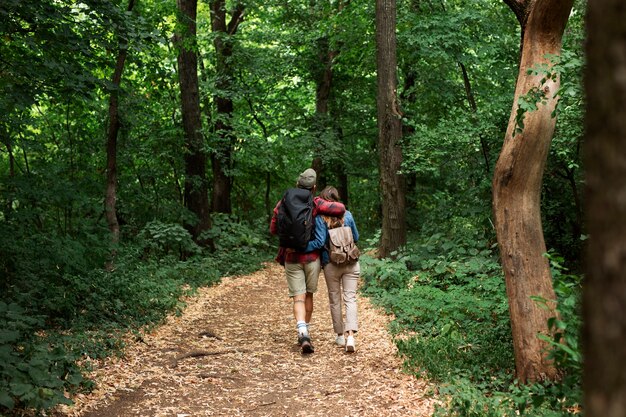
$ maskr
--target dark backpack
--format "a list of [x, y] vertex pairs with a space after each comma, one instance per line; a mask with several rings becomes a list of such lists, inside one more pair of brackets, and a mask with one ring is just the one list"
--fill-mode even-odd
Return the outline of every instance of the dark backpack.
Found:
[[313, 232], [314, 225], [313, 214], [313, 196], [310, 190], [297, 188], [291, 188], [286, 191], [282, 199], [278, 209], [277, 222], [277, 229], [280, 245], [281, 247], [292, 248], [300, 252], [304, 252]]
[[328, 247], [330, 262], [336, 265], [341, 265], [354, 263], [359, 260], [360, 252], [354, 241], [351, 227], [345, 226], [340, 226], [338, 227], [328, 229], [329, 236]]

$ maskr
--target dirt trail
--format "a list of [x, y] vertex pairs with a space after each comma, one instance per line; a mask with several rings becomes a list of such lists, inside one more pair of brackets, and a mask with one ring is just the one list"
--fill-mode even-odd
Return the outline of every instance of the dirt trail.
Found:
[[276, 264], [268, 264], [266, 268], [251, 275], [224, 279], [218, 286], [202, 289], [198, 295], [188, 300], [188, 306], [180, 317], [170, 316], [166, 323], [127, 348], [124, 359], [110, 359], [100, 364], [93, 374], [98, 386], [94, 393], [76, 398], [74, 406], [61, 409], [56, 415], [90, 417], [149, 416], [154, 417], [225, 416], [430, 416], [435, 402], [428, 393], [427, 383], [401, 373], [401, 361], [386, 330], [387, 317], [369, 304], [365, 297], [359, 299], [360, 330], [357, 339], [357, 352], [350, 354], [335, 346], [323, 276], [320, 281], [311, 328], [315, 354], [302, 356], [296, 343], [295, 326], [282, 268]]

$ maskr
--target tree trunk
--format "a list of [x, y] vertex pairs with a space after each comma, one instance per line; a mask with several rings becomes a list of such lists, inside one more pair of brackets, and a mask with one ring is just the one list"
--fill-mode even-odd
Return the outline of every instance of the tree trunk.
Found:
[[328, 181], [326, 177], [323, 154], [326, 144], [320, 139], [333, 123], [329, 115], [329, 105], [331, 94], [333, 75], [333, 61], [339, 52], [330, 50], [329, 39], [325, 36], [317, 40], [318, 56], [318, 62], [319, 68], [315, 72], [314, 77], [316, 81], [316, 97], [315, 102], [316, 106], [314, 130], [317, 138], [315, 154], [311, 167], [317, 172], [317, 183], [320, 190], [326, 186]]
[[197, 216], [197, 223], [184, 225], [190, 232], [193, 238], [197, 241], [201, 233], [210, 228], [210, 211], [206, 175], [207, 158], [201, 132], [201, 119], [200, 114], [196, 46], [196, 26], [197, 0], [176, 0], [181, 16], [181, 26], [185, 28], [183, 33], [177, 34], [175, 39], [179, 48], [178, 65], [182, 107], [182, 116], [186, 142], [185, 157], [185, 179], [184, 198], [186, 207]]
[[399, 172], [402, 161], [402, 151], [400, 143], [402, 136], [401, 115], [398, 108], [397, 93], [396, 24], [396, 0], [376, 0], [376, 34], [377, 56], [377, 99], [378, 133], [380, 183], [382, 198], [382, 233], [379, 251], [379, 256], [386, 257], [406, 243], [405, 196], [404, 181]]
[[[327, 173], [325, 169], [325, 162], [331, 162], [335, 171], [339, 170], [343, 171], [344, 161], [340, 158], [333, 160], [332, 156], [327, 155], [323, 157], [327, 144], [321, 139], [330, 130], [337, 126], [336, 119], [329, 113], [333, 83], [333, 69], [334, 61], [340, 53], [340, 50], [331, 48], [331, 39], [327, 34], [317, 39], [317, 45], [318, 65], [314, 71], [313, 77], [316, 82], [316, 106], [315, 119], [316, 123], [314, 124], [315, 134], [318, 139], [315, 145], [315, 155], [311, 166], [317, 173], [317, 183], [320, 190], [328, 184]], [[337, 9], [333, 13], [341, 13], [349, 4], [351, 0], [340, 0], [337, 4]], [[321, 20], [327, 19], [327, 17], [324, 16], [317, 18]]]
[[[555, 94], [559, 87], [559, 79], [549, 79], [541, 85], [542, 75], [527, 74], [530, 69], [542, 63], [549, 64], [544, 54], [560, 54], [562, 36], [572, 5], [572, 0], [520, 1], [516, 2], [515, 12], [522, 25], [522, 53], [513, 106], [502, 150], [496, 165], [493, 180], [493, 209], [497, 236], [509, 303], [517, 377], [522, 383], [557, 378], [556, 368], [546, 357], [546, 345], [537, 337], [538, 333], [548, 334], [547, 320], [556, 314], [551, 303], [555, 300], [548, 260], [544, 256], [546, 249], [541, 223], [540, 200], [543, 173], [556, 121], [551, 114], [557, 101]], [[543, 95], [543, 103], [538, 103], [538, 109], [524, 114], [523, 129], [520, 129], [518, 106], [519, 99], [534, 88]], [[550, 310], [544, 309], [531, 299], [534, 295], [549, 301]], [[522, 2], [526, 7], [521, 13], [519, 7]]]
[[[119, 88], [127, 54], [126, 40], [120, 39], [117, 59], [112, 80], [113, 89], [110, 94], [109, 101], [109, 123], [106, 148], [107, 162], [105, 199], [105, 215], [113, 244], [119, 243], [119, 224], [116, 211], [117, 189], [117, 139], [120, 127], [119, 112]], [[131, 12], [134, 6], [134, 0], [130, 0], [126, 11]], [[112, 255], [115, 256], [115, 249]]]
[[212, 29], [214, 33], [214, 45], [216, 53], [216, 72], [217, 77], [216, 86], [219, 94], [214, 97], [217, 114], [214, 125], [216, 137], [215, 150], [211, 154], [213, 181], [212, 206], [213, 212], [226, 213], [232, 213], [231, 199], [232, 181], [230, 172], [232, 168], [232, 151], [235, 138], [233, 132], [231, 121], [234, 109], [233, 101], [230, 96], [233, 85], [233, 69], [231, 61], [233, 51], [231, 38], [236, 32], [243, 17], [243, 6], [238, 4], [231, 17], [230, 23], [226, 24], [225, 0], [216, 0], [211, 2], [212, 22]]
[[[349, 203], [349, 190], [348, 181], [349, 183], [348, 175], [346, 171], [346, 164], [343, 158], [337, 158], [334, 163], [334, 167], [335, 175], [337, 181], [335, 185], [338, 191], [342, 201], [347, 207]], [[339, 139], [340, 143], [344, 143], [344, 136], [343, 131], [340, 126], [337, 130], [337, 138]]]
[[[3, 132], [6, 139], [5, 145], [6, 147], [9, 159], [9, 176], [12, 180], [15, 176], [15, 158], [13, 153], [13, 149], [11, 143], [11, 139], [9, 136], [8, 132]], [[3, 211], [5, 220], [8, 220], [11, 216], [13, 208], [13, 193], [9, 192], [7, 195], [7, 199]], [[14, 191], [12, 183], [9, 190]]]
[[585, 150], [586, 182], [586, 207], [589, 238], [587, 252], [585, 281], [583, 287], [583, 330], [585, 417], [626, 417], [626, 287], [626, 201], [624, 197], [626, 193], [626, 129], [626, 42], [626, 8], [622, 0], [597, 0], [588, 3], [585, 88], [587, 97]]
[[[461, 68], [465, 91], [471, 113], [476, 117], [477, 111], [477, 106], [469, 77], [466, 66], [462, 62], [458, 62], [459, 67]], [[485, 171], [488, 175], [491, 163], [489, 159], [489, 148], [487, 143], [483, 134], [479, 134], [479, 140], [485, 164]], [[476, 121], [476, 118], [472, 119]]]

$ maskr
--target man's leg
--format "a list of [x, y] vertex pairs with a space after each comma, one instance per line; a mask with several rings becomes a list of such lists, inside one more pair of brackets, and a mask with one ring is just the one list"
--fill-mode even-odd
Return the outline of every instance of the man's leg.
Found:
[[304, 303], [305, 311], [305, 319], [306, 323], [310, 323], [313, 311], [313, 293], [306, 292], [305, 297]]
[[304, 265], [304, 268], [306, 287], [305, 308], [306, 314], [305, 318], [308, 325], [311, 321], [314, 305], [313, 300], [313, 294], [317, 291], [319, 276], [321, 269], [321, 264], [319, 259], [318, 259]]
[[293, 313], [297, 323], [302, 321], [307, 322], [306, 300], [306, 294], [298, 294], [293, 297]]
[[310, 337], [308, 330], [308, 321], [306, 321], [307, 314], [306, 303], [308, 293], [304, 294], [299, 294], [293, 297], [293, 306], [294, 316], [296, 320], [296, 325], [298, 333], [298, 341], [301, 346], [302, 353], [313, 353], [314, 349]]
[[305, 269], [302, 264], [285, 263], [285, 269], [289, 290], [289, 294], [293, 301], [293, 313], [296, 320], [296, 325], [298, 333], [298, 340], [301, 345], [303, 353], [313, 353], [313, 347], [310, 342], [310, 338], [308, 334], [308, 329], [306, 323], [306, 284]]

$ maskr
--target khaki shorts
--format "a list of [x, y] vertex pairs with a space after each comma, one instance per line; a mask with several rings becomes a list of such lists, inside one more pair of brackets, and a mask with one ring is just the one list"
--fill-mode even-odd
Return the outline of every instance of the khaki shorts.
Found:
[[312, 262], [304, 264], [294, 263], [285, 263], [285, 269], [290, 298], [291, 297], [306, 293], [315, 293], [317, 290], [319, 276], [321, 268], [320, 260], [318, 259]]

